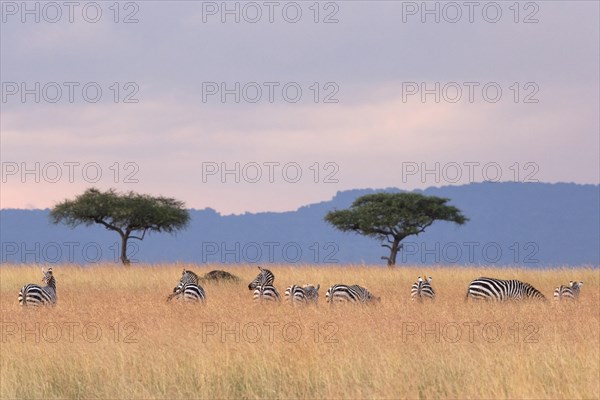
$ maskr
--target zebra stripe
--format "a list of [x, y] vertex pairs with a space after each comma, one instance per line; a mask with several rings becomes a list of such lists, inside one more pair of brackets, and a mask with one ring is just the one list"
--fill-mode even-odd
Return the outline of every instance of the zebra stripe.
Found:
[[578, 282], [570, 281], [569, 286], [562, 285], [556, 288], [554, 292], [554, 298], [556, 301], [567, 300], [578, 300], [581, 288], [583, 286], [583, 282], [581, 281]]
[[285, 298], [293, 304], [308, 304], [309, 302], [317, 304], [318, 302], [318, 292], [320, 285], [316, 287], [308, 284], [303, 286], [295, 285], [289, 286], [286, 290], [285, 294]]
[[198, 275], [191, 271], [184, 269], [179, 282], [167, 299], [167, 303], [173, 299], [199, 303], [204, 303], [206, 299], [206, 295], [204, 290], [198, 283], [199, 279]]
[[198, 284], [199, 280], [199, 276], [192, 271], [184, 269], [183, 269], [182, 273], [182, 277], [180, 278], [179, 285], [183, 286], [184, 285], [190, 283]]
[[504, 280], [482, 277], [472, 281], [469, 285], [466, 300], [470, 298], [477, 300], [484, 300], [505, 301], [510, 300], [519, 301], [528, 299], [545, 300], [545, 296], [531, 285], [527, 283], [516, 280]]
[[431, 284], [432, 280], [432, 277], [428, 277], [427, 281], [423, 280], [419, 275], [417, 282], [414, 283], [411, 288], [411, 298], [413, 301], [417, 301], [421, 302], [425, 299], [434, 300], [436, 295], [434, 290]]
[[331, 304], [336, 303], [348, 302], [365, 304], [363, 303], [380, 302], [380, 297], [376, 297], [365, 288], [358, 285], [352, 285], [336, 284], [331, 286], [326, 293], [326, 301]]
[[306, 304], [307, 302], [306, 293], [303, 287], [296, 285], [292, 285], [287, 288], [285, 292], [285, 299], [293, 304]]
[[196, 284], [192, 283], [188, 283], [180, 287], [179, 286], [175, 288], [173, 293], [169, 296], [167, 300], [168, 302], [174, 299], [178, 301], [190, 302], [199, 303], [204, 303], [206, 299], [205, 293], [202, 287]]
[[268, 285], [273, 285], [275, 277], [271, 271], [267, 269], [263, 269], [262, 267], [258, 266], [259, 271], [260, 271], [256, 278], [248, 285], [248, 290], [254, 290], [258, 288], [256, 287]]
[[255, 290], [253, 295], [254, 301], [259, 302], [280, 302], [280, 297], [279, 293], [275, 287], [271, 285], [265, 285], [263, 286], [257, 286]]
[[56, 304], [57, 299], [56, 290], [56, 279], [54, 278], [52, 268], [49, 268], [46, 272], [42, 267], [43, 281], [47, 286], [41, 286], [34, 284], [27, 284], [19, 291], [18, 298], [19, 304], [23, 306], [39, 306]]

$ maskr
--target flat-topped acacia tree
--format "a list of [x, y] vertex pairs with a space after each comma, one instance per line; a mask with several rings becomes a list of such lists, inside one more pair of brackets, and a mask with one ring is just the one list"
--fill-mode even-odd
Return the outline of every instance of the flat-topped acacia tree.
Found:
[[332, 211], [326, 214], [324, 220], [343, 232], [353, 232], [387, 242], [382, 244], [382, 247], [388, 248], [390, 252], [389, 256], [382, 256], [389, 267], [393, 267], [396, 263], [397, 252], [401, 249], [401, 241], [411, 235], [418, 235], [436, 221], [448, 221], [461, 225], [468, 221], [458, 208], [446, 204], [448, 199], [414, 193], [387, 193], [383, 192], [361, 196], [354, 201], [349, 209]]
[[57, 224], [62, 222], [73, 228], [82, 224], [86, 225], [99, 224], [110, 230], [117, 232], [121, 238], [121, 253], [120, 260], [125, 265], [129, 265], [130, 261], [127, 257], [127, 244], [129, 239], [143, 240], [146, 232], [162, 232], [173, 233], [186, 227], [190, 219], [189, 214], [183, 202], [170, 198], [153, 196], [131, 192], [120, 194], [113, 189], [103, 192], [94, 188], [90, 188], [73, 200], [66, 200], [56, 205], [50, 212], [50, 218], [53, 223]]

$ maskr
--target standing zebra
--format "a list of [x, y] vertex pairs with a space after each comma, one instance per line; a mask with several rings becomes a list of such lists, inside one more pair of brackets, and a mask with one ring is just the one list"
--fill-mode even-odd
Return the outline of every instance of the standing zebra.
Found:
[[34, 284], [27, 284], [21, 289], [18, 295], [18, 300], [21, 306], [33, 306], [52, 305], [56, 304], [57, 299], [56, 290], [56, 279], [54, 278], [52, 268], [50, 268], [46, 271], [42, 267], [43, 278], [42, 282], [47, 286], [41, 286]]
[[416, 301], [422, 302], [424, 298], [425, 299], [434, 300], [436, 295], [434, 290], [431, 284], [432, 280], [431, 276], [428, 277], [427, 281], [423, 280], [419, 275], [417, 282], [412, 285], [411, 292], [411, 300]]
[[518, 301], [530, 299], [542, 300], [546, 300], [543, 294], [529, 284], [516, 280], [504, 280], [482, 277], [472, 281], [469, 285], [465, 301], [470, 298], [478, 300], [482, 299], [487, 300], [502, 301], [513, 300]]
[[264, 301], [273, 302], [271, 301], [280, 302], [280, 296], [277, 290], [273, 285], [275, 277], [273, 273], [269, 269], [264, 269], [260, 266], [258, 266], [259, 271], [260, 271], [256, 278], [248, 285], [249, 290], [254, 290], [253, 297], [255, 301]]
[[259, 302], [280, 302], [280, 296], [277, 290], [274, 286], [270, 285], [263, 285], [265, 286], [258, 285], [254, 291], [254, 296], [253, 294], [254, 301]]
[[318, 303], [318, 292], [320, 285], [316, 287], [308, 284], [303, 286], [295, 285], [289, 286], [286, 290], [285, 294], [286, 300], [290, 301], [293, 304], [300, 304], [304, 305], [310, 302], [316, 304]]
[[177, 285], [173, 290], [172, 294], [168, 296], [167, 301], [168, 302], [175, 298], [176, 300], [180, 300], [198, 303], [204, 303], [206, 299], [205, 291], [198, 283], [199, 278], [198, 275], [191, 271], [184, 269], [182, 273], [182, 277]]
[[565, 300], [578, 300], [581, 288], [583, 285], [582, 281], [577, 282], [575, 281], [570, 281], [569, 286], [562, 285], [556, 288], [554, 292], [554, 299], [558, 301]]
[[353, 285], [335, 284], [330, 287], [326, 293], [326, 301], [331, 304], [336, 303], [348, 302], [366, 304], [364, 303], [380, 302], [381, 298], [380, 297], [376, 297], [365, 288], [358, 285]]
[[260, 271], [256, 278], [248, 285], [248, 290], [255, 290], [258, 286], [273, 285], [275, 277], [273, 273], [269, 269], [264, 269], [260, 266], [258, 266], [259, 271]]

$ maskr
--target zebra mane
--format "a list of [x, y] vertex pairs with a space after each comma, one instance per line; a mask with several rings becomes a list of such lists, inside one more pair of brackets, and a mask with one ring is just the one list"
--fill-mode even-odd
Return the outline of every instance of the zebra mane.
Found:
[[186, 275], [190, 275], [196, 279], [196, 282], [199, 278], [199, 276], [197, 274], [190, 270], [183, 269], [182, 276], [182, 277]]
[[259, 272], [257, 276], [250, 282], [248, 286], [249, 290], [253, 290], [257, 288], [257, 286], [267, 284], [273, 284], [275, 279], [275, 275], [268, 269], [264, 269], [260, 266], [258, 266]]
[[274, 277], [274, 275], [269, 269], [265, 269], [260, 266], [258, 266], [258, 268], [260, 271], [259, 275], [262, 274], [272, 274]]

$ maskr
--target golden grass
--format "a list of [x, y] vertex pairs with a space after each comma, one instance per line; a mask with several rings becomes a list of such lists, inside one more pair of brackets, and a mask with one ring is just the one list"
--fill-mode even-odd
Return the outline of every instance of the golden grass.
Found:
[[[476, 268], [370, 268], [355, 266], [317, 267], [268, 266], [276, 275], [275, 283], [282, 295], [287, 285], [294, 283], [321, 283], [319, 307], [295, 308], [288, 305], [254, 305], [247, 284], [257, 273], [256, 267], [178, 265], [125, 267], [106, 265], [92, 267], [54, 266], [59, 298], [57, 306], [39, 309], [23, 309], [17, 305], [17, 294], [22, 284], [41, 281], [40, 267], [4, 267], [0, 269], [1, 350], [0, 391], [1, 398], [388, 398], [578, 398], [595, 399], [600, 397], [599, 271], [591, 268], [540, 270]], [[528, 281], [550, 298], [555, 286], [575, 279], [585, 281], [579, 304], [464, 304], [467, 283], [480, 275]], [[201, 273], [223, 268], [243, 278], [241, 284], [204, 284], [208, 299], [207, 306], [165, 304], [165, 299], [177, 282], [184, 266]], [[359, 283], [383, 298], [380, 305], [367, 307], [340, 306], [331, 307], [325, 303], [325, 290], [333, 283]], [[431, 274], [439, 297], [435, 304], [412, 304], [409, 299], [410, 286], [418, 275]]]

